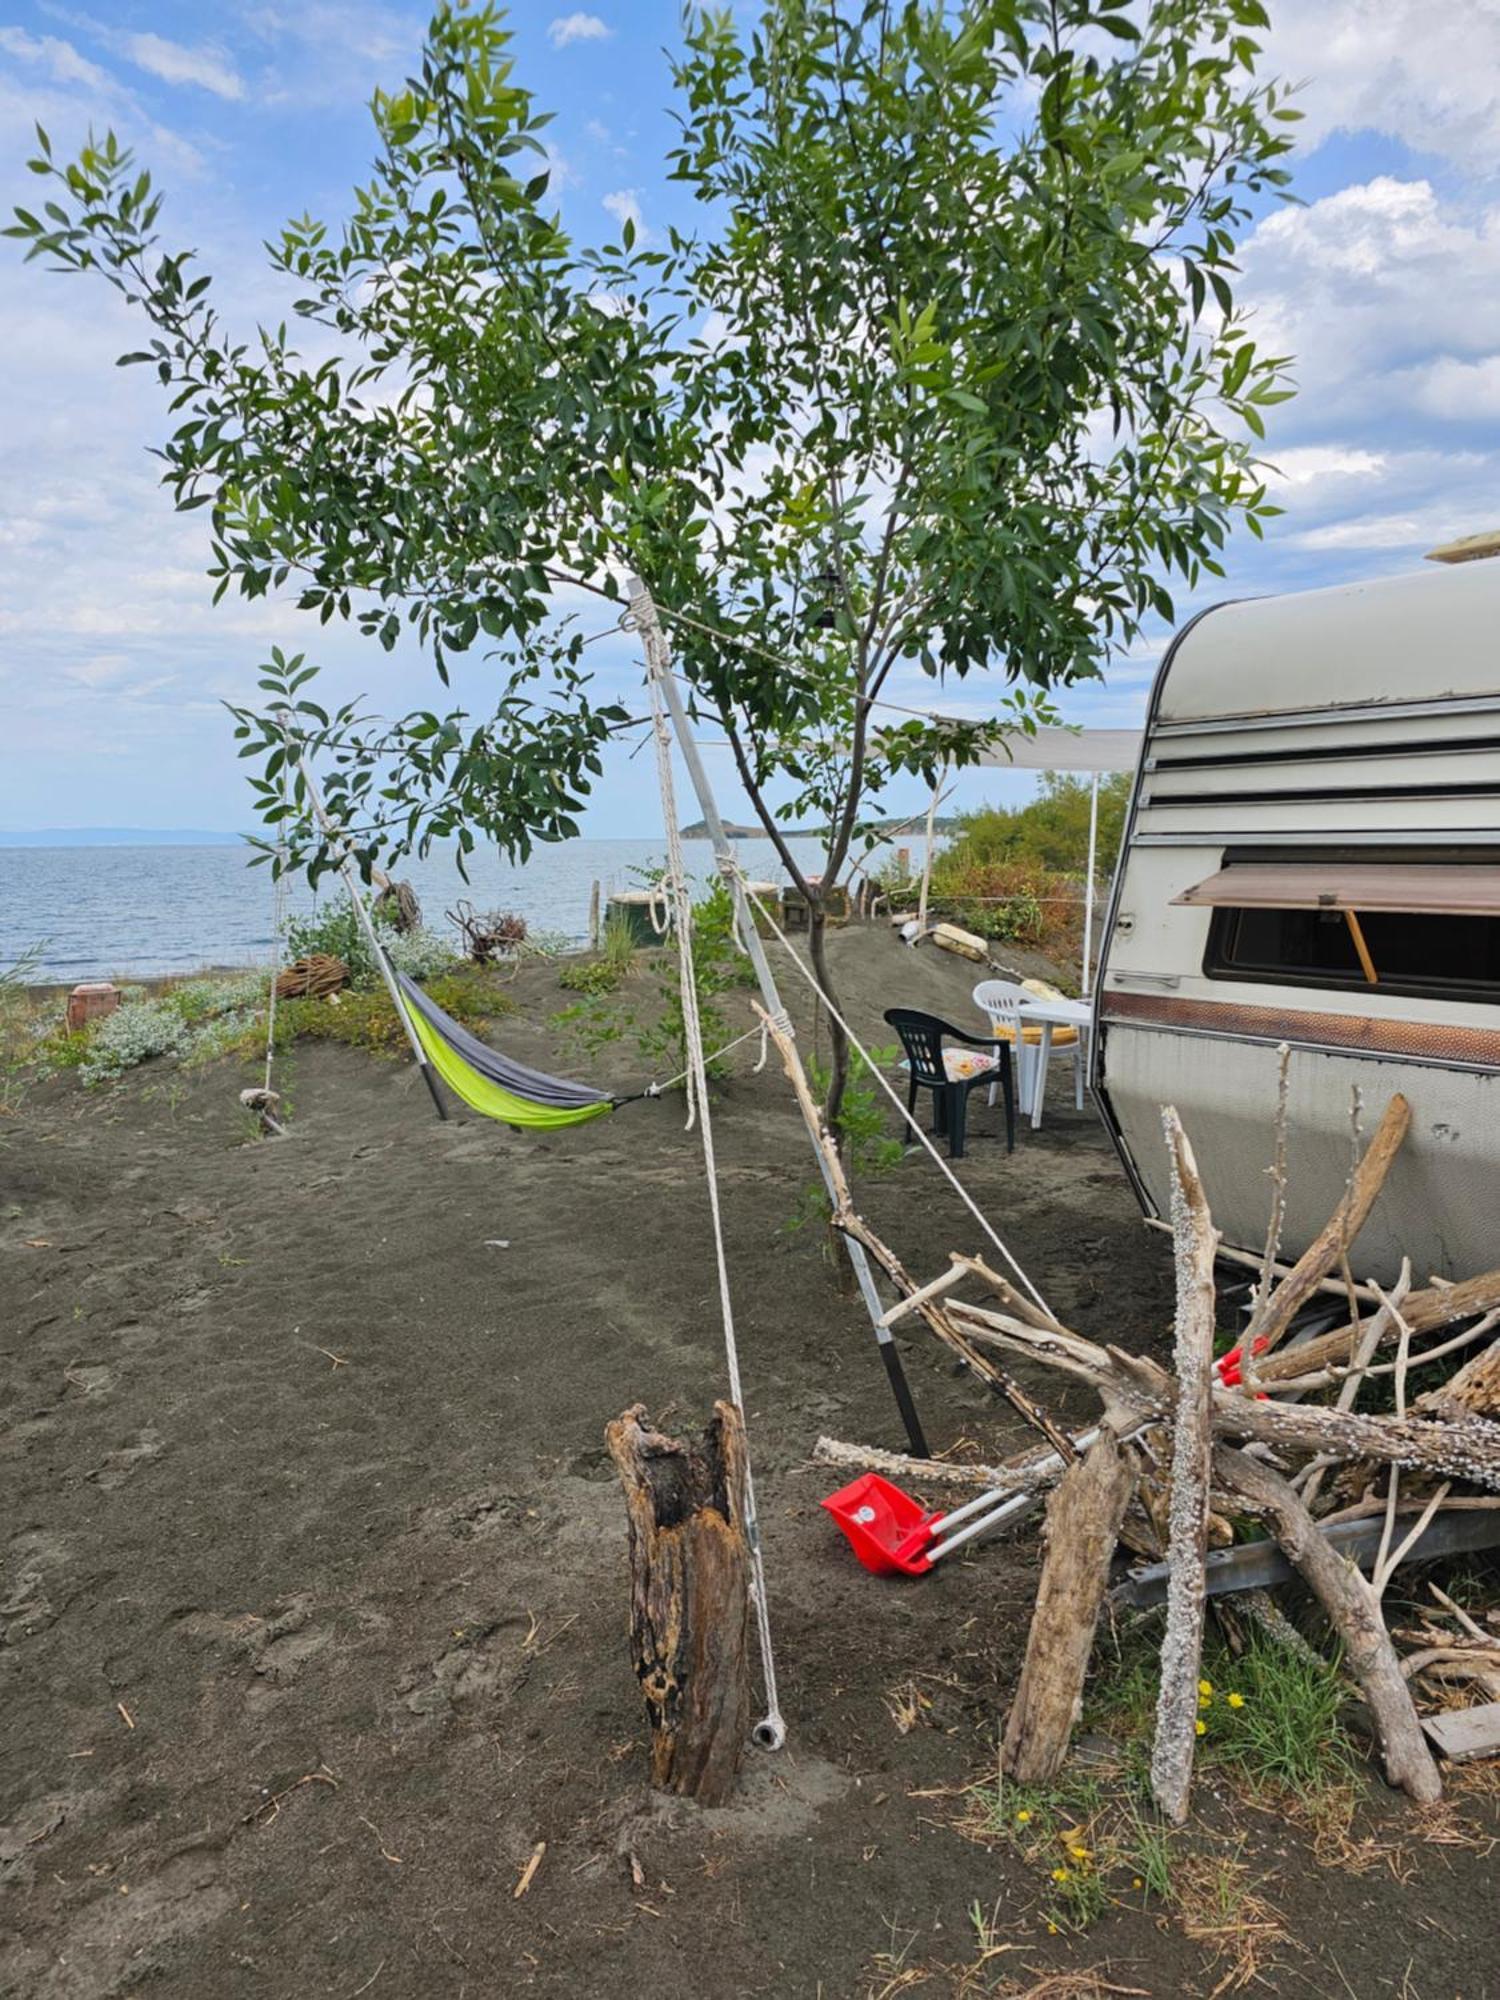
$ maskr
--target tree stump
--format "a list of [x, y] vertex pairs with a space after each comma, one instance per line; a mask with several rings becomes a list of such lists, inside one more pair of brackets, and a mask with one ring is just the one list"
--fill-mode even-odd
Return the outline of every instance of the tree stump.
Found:
[[743, 1520], [745, 1448], [742, 1418], [732, 1405], [720, 1401], [699, 1443], [670, 1438], [656, 1430], [640, 1404], [606, 1426], [606, 1443], [620, 1475], [627, 1505], [631, 1575], [630, 1645], [652, 1729], [650, 1764], [652, 1785], [712, 1805], [722, 1804], [731, 1795], [748, 1737], [751, 1709], [749, 1667], [750, 1561]]

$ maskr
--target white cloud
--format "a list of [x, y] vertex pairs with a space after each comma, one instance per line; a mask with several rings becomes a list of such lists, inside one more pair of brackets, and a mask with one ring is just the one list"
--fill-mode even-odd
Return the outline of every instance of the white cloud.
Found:
[[153, 33], [132, 33], [108, 38], [109, 43], [139, 67], [167, 83], [195, 85], [232, 102], [245, 96], [244, 84], [224, 55], [206, 47], [191, 48]]
[[1476, 361], [1464, 361], [1446, 355], [1415, 372], [1414, 390], [1417, 406], [1432, 416], [1454, 421], [1500, 421], [1500, 354], [1492, 354]]
[[1335, 131], [1373, 131], [1391, 136], [1419, 153], [1436, 153], [1467, 168], [1493, 169], [1500, 165], [1500, 7], [1492, 0], [1468, 0], [1462, 5], [1442, 5], [1433, 0], [1289, 0], [1272, 8], [1273, 24], [1266, 41], [1265, 71], [1305, 85], [1295, 100], [1305, 119], [1295, 130], [1300, 145], [1309, 150]]
[[81, 55], [71, 42], [51, 36], [33, 37], [19, 27], [0, 28], [0, 50], [22, 61], [42, 65], [53, 82], [78, 85], [105, 92], [112, 82], [104, 71]]
[[644, 224], [639, 196], [636, 190], [630, 189], [613, 192], [602, 197], [602, 205], [623, 227], [627, 221], [633, 224], [638, 242], [646, 242], [649, 232]]
[[581, 11], [553, 19], [547, 31], [549, 40], [555, 48], [563, 48], [575, 42], [608, 39], [613, 31], [599, 16]]
[[1473, 210], [1441, 197], [1429, 181], [1381, 176], [1319, 199], [1304, 208], [1282, 208], [1261, 224], [1244, 247], [1241, 298], [1255, 312], [1255, 337], [1266, 349], [1295, 355], [1299, 398], [1277, 411], [1271, 456], [1282, 438], [1301, 443], [1312, 430], [1321, 441], [1332, 427], [1347, 441], [1359, 425], [1384, 423], [1399, 411], [1419, 412], [1428, 370], [1446, 356], [1461, 362], [1486, 360], [1494, 349], [1500, 286], [1500, 210]]
[[1272, 463], [1266, 469], [1268, 487], [1300, 492], [1325, 482], [1378, 475], [1387, 463], [1381, 454], [1358, 448], [1339, 446], [1305, 446], [1274, 453]]

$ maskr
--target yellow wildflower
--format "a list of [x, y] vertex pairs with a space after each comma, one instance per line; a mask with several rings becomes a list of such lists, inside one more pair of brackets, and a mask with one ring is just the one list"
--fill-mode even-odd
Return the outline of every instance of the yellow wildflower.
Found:
[[1144, 1887], [1143, 1878], [1137, 1876], [1132, 1879], [1132, 1885], [1133, 1889], [1139, 1890]]
[[1245, 1697], [1237, 1692], [1231, 1692], [1227, 1698], [1228, 1705], [1233, 1709], [1238, 1709], [1244, 1707]]
[[1207, 1725], [1205, 1721], [1200, 1718], [1195, 1722], [1195, 1732], [1197, 1736], [1201, 1737], [1205, 1735], [1207, 1731]]
[[1200, 1710], [1206, 1709], [1212, 1705], [1212, 1697], [1204, 1694], [1200, 1693], [1197, 1699], [1197, 1705]]
[[1052, 1880], [1061, 1883], [1070, 1879], [1070, 1871], [1064, 1866], [1059, 1866], [1052, 1871]]
[[1201, 1678], [1198, 1684], [1198, 1695], [1205, 1700], [1211, 1699], [1214, 1691], [1211, 1681]]
[[1017, 1825], [1024, 1825], [1029, 1823], [1032, 1816], [1029, 1810], [1021, 1809], [1015, 1815]]
[[1081, 1845], [1071, 1845], [1068, 1851], [1075, 1860], [1082, 1862], [1089, 1859], [1089, 1850]]

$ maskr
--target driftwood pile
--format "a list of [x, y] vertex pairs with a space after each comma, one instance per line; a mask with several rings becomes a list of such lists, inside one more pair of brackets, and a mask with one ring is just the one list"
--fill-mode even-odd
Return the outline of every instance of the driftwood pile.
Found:
[[[1272, 1227], [1241, 1346], [1241, 1379], [1216, 1364], [1215, 1228], [1187, 1135], [1172, 1108], [1162, 1114], [1172, 1164], [1176, 1302], [1173, 1367], [1080, 1337], [975, 1256], [954, 1255], [942, 1277], [920, 1285], [854, 1209], [833, 1143], [824, 1142], [835, 1191], [834, 1227], [861, 1243], [904, 1302], [903, 1309], [1014, 1405], [1046, 1444], [1002, 1466], [964, 1468], [820, 1439], [817, 1456], [828, 1464], [1039, 1496], [1049, 1491], [1042, 1571], [1021, 1679], [1004, 1734], [1003, 1764], [1018, 1781], [1053, 1777], [1066, 1757], [1119, 1544], [1164, 1564], [1166, 1611], [1151, 1779], [1158, 1805], [1176, 1823], [1186, 1816], [1197, 1732], [1201, 1648], [1212, 1575], [1239, 1518], [1258, 1521], [1318, 1601], [1363, 1698], [1390, 1782], [1423, 1803], [1440, 1797], [1443, 1783], [1413, 1697], [1413, 1681], [1469, 1684], [1491, 1699], [1500, 1693], [1500, 1630], [1432, 1590], [1432, 1607], [1418, 1627], [1389, 1632], [1381, 1603], [1394, 1569], [1447, 1523], [1500, 1505], [1500, 1270], [1414, 1289], [1408, 1267], [1389, 1289], [1353, 1281], [1348, 1255], [1406, 1135], [1411, 1110], [1397, 1094], [1352, 1169], [1340, 1205], [1318, 1238], [1290, 1268], [1277, 1260], [1286, 1159], [1284, 1097], [1276, 1149]], [[1079, 1442], [1008, 1370], [1013, 1357], [1084, 1383], [1097, 1395], [1101, 1416]], [[1297, 1343], [1295, 1321], [1323, 1294], [1345, 1301], [1348, 1322]], [[1392, 1380], [1395, 1408], [1375, 1415], [1354, 1406], [1374, 1377]], [[1369, 1577], [1343, 1553], [1347, 1524], [1365, 1522]], [[1446, 1360], [1445, 1380], [1408, 1399], [1412, 1377]], [[793, 1087], [810, 1103], [794, 1048], [777, 1037]], [[1487, 1744], [1494, 1712], [1470, 1710], [1470, 1743]], [[982, 1305], [957, 1296], [963, 1286], [989, 1294]]]
[[525, 918], [516, 913], [494, 910], [480, 912], [468, 899], [460, 899], [453, 910], [446, 912], [447, 919], [460, 933], [466, 955], [476, 965], [486, 965], [513, 952], [526, 940], [528, 927]]

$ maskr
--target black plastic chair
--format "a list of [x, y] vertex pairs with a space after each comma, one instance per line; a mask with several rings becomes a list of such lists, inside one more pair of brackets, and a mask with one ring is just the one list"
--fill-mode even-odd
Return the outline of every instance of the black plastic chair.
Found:
[[[905, 1050], [909, 1072], [908, 1109], [914, 1111], [919, 1088], [933, 1093], [933, 1132], [948, 1139], [950, 1158], [962, 1157], [965, 1149], [967, 1102], [971, 1090], [988, 1087], [998, 1077], [1003, 1090], [1008, 1154], [1014, 1150], [1015, 1104], [1010, 1043], [1003, 1040], [977, 1037], [925, 1012], [899, 1008], [887, 1010], [883, 1018], [896, 1032]], [[943, 1054], [945, 1040], [995, 1054], [998, 1068], [982, 1068], [969, 1078], [950, 1078]]]

